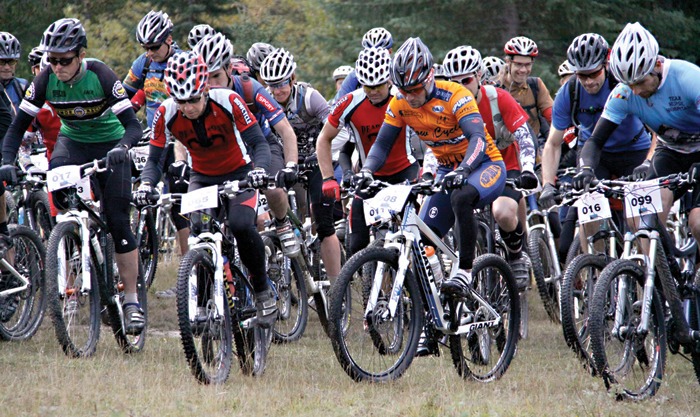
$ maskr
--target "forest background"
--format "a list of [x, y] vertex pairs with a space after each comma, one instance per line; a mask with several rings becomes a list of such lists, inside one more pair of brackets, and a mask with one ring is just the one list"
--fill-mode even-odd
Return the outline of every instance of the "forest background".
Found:
[[383, 26], [393, 34], [395, 51], [407, 37], [418, 36], [430, 47], [436, 62], [441, 62], [447, 51], [460, 45], [472, 45], [484, 55], [502, 56], [504, 43], [513, 36], [526, 35], [538, 44], [540, 54], [532, 73], [541, 77], [552, 92], [558, 88], [556, 69], [566, 57], [566, 49], [576, 35], [588, 32], [601, 33], [611, 45], [626, 23], [638, 21], [653, 33], [659, 42], [661, 54], [698, 63], [700, 58], [700, 1], [643, 0], [582, 1], [578, 0], [495, 0], [485, 1], [451, 0], [376, 0], [371, 2], [358, 0], [173, 0], [163, 1], [109, 0], [0, 0], [0, 30], [13, 33], [22, 44], [22, 56], [17, 76], [31, 79], [26, 57], [31, 48], [38, 45], [42, 34], [49, 24], [62, 17], [77, 17], [83, 22], [88, 33], [88, 55], [104, 61], [123, 79], [131, 64], [143, 51], [135, 39], [135, 30], [140, 19], [151, 9], [166, 11], [174, 23], [174, 38], [181, 47], [186, 47], [187, 32], [196, 24], [207, 23], [227, 35], [233, 43], [236, 54], [244, 55], [253, 42], [265, 42], [288, 49], [294, 54], [299, 78], [310, 82], [328, 98], [334, 93], [331, 72], [340, 65], [353, 65], [361, 46], [362, 35], [372, 27]]

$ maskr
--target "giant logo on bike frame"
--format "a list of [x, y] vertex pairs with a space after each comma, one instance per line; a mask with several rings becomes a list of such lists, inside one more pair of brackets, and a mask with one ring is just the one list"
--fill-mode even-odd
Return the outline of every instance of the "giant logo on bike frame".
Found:
[[498, 181], [502, 174], [502, 168], [498, 165], [489, 165], [480, 175], [479, 179], [481, 187], [487, 188], [492, 186]]

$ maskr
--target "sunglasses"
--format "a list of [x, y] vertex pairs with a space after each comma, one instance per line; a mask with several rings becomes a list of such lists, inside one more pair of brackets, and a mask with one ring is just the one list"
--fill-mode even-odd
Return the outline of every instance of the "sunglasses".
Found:
[[202, 97], [203, 97], [201, 94], [200, 96], [189, 98], [191, 99], [184, 100], [174, 99], [174, 100], [178, 105], [191, 104], [196, 104], [200, 102]]
[[377, 90], [383, 87], [387, 83], [383, 83], [378, 85], [373, 86], [363, 85], [362, 88], [366, 91], [372, 91]]
[[290, 84], [291, 80], [289, 79], [273, 84], [268, 84], [269, 88], [272, 89], [279, 89], [286, 86]]
[[467, 76], [467, 77], [460, 79], [454, 79], [453, 77], [452, 81], [466, 86], [474, 81], [476, 77], [474, 76]]
[[50, 57], [49, 56], [48, 61], [50, 64], [55, 66], [60, 64], [60, 65], [65, 67], [66, 66], [70, 65], [77, 56], [78, 55], [75, 55], [71, 57], [63, 58]]
[[589, 79], [597, 78], [604, 71], [604, 67], [601, 67], [600, 69], [592, 73], [586, 74], [576, 73], [577, 77], [582, 80]]
[[401, 88], [399, 88], [399, 90], [404, 96], [416, 94], [422, 89], [425, 87], [424, 84], [422, 84], [420, 85], [415, 87], [408, 90]]
[[15, 65], [18, 61], [15, 59], [0, 59], [0, 66], [9, 65]]
[[154, 52], [158, 50], [162, 47], [163, 44], [161, 43], [162, 44], [152, 45], [142, 45], [142, 48], [147, 51], [151, 51]]

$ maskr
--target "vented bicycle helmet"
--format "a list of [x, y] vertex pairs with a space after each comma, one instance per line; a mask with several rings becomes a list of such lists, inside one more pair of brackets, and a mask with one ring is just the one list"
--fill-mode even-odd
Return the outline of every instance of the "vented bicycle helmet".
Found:
[[233, 55], [233, 48], [229, 40], [222, 33], [217, 33], [214, 35], [208, 35], [199, 41], [192, 50], [199, 54], [204, 60], [207, 65], [209, 72], [214, 72], [229, 64]]
[[567, 57], [571, 68], [574, 72], [583, 71], [591, 71], [605, 64], [609, 50], [609, 46], [607, 42], [601, 35], [593, 33], [586, 33], [575, 38], [567, 50]]
[[247, 52], [246, 57], [249, 64], [252, 70], [259, 72], [261, 68], [262, 63], [269, 54], [276, 50], [275, 47], [267, 43], [258, 42], [253, 44]]
[[362, 44], [363, 48], [369, 48], [373, 47], [378, 48], [383, 48], [390, 49], [393, 45], [393, 41], [391, 33], [383, 27], [379, 27], [371, 29], [365, 33], [362, 40]]
[[353, 67], [348, 65], [342, 65], [334, 70], [332, 76], [333, 80], [336, 81], [342, 78], [346, 78], [349, 73], [353, 71]]
[[565, 76], [574, 74], [574, 72], [571, 67], [568, 60], [566, 60], [562, 62], [562, 63], [558, 68], [557, 72], [559, 77], [563, 77]]
[[446, 80], [449, 78], [445, 72], [444, 69], [443, 65], [438, 63], [434, 63], [433, 65], [434, 71], [434, 78], [437, 79]]
[[87, 39], [85, 30], [82, 24], [78, 19], [72, 18], [64, 18], [56, 21], [49, 26], [43, 34], [40, 45], [44, 52], [59, 53], [63, 53], [72, 51], [76, 51], [81, 47], [87, 48]]
[[233, 56], [231, 59], [231, 67], [233, 75], [250, 74], [251, 70], [247, 61], [244, 56]]
[[522, 36], [511, 38], [505, 45], [504, 50], [506, 55], [512, 56], [517, 55], [534, 57], [538, 57], [538, 48], [535, 42], [529, 38]]
[[29, 52], [28, 57], [28, 61], [31, 67], [33, 67], [37, 65], [40, 65], [41, 61], [42, 58], [44, 54], [43, 49], [42, 51], [40, 47], [35, 47]]
[[391, 58], [387, 49], [383, 48], [379, 48], [372, 47], [361, 51], [356, 62], [355, 69], [357, 80], [362, 86], [376, 86], [387, 82], [390, 78]]
[[189, 32], [187, 42], [190, 49], [194, 49], [194, 48], [200, 40], [209, 35], [213, 35], [217, 33], [214, 28], [207, 24], [198, 24], [193, 27]]
[[499, 75], [505, 66], [505, 62], [500, 58], [493, 56], [489, 56], [482, 59], [484, 70], [483, 79], [486, 81], [494, 81]]
[[200, 96], [204, 91], [208, 84], [209, 72], [208, 68], [202, 57], [195, 52], [190, 51], [176, 53], [168, 60], [164, 75], [164, 80], [169, 93], [174, 98], [180, 100], [187, 100], [191, 98]]
[[152, 10], [142, 18], [137, 27], [136, 34], [136, 38], [139, 43], [143, 45], [155, 45], [164, 43], [165, 41], [172, 31], [173, 24], [168, 15], [161, 11], [157, 12]]
[[433, 67], [433, 58], [428, 48], [419, 37], [407, 39], [395, 54], [391, 72], [391, 78], [394, 85], [401, 89], [408, 89], [414, 87], [422, 86], [430, 80]]
[[443, 70], [448, 77], [453, 77], [476, 73], [482, 70], [483, 65], [481, 56], [478, 50], [475, 49], [470, 46], [460, 46], [448, 52], [443, 61]]
[[296, 69], [296, 64], [293, 55], [283, 48], [279, 48], [267, 56], [260, 67], [260, 75], [267, 84], [275, 84], [290, 78]]
[[15, 36], [8, 32], [0, 32], [0, 59], [20, 59], [21, 49], [20, 44]]
[[656, 63], [659, 50], [658, 43], [652, 34], [643, 27], [639, 22], [633, 24], [628, 23], [618, 37], [612, 47], [610, 57], [610, 70], [617, 80], [625, 84], [634, 84], [638, 82], [652, 71]]

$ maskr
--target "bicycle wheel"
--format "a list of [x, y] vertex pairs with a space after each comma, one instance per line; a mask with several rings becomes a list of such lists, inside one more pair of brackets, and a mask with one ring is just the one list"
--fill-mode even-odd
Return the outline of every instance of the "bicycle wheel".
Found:
[[[486, 254], [475, 259], [472, 271], [473, 280], [472, 285], [474, 290], [488, 305], [482, 304], [473, 294], [458, 303], [456, 313], [460, 320], [460, 326], [469, 325], [473, 328], [469, 332], [449, 337], [450, 351], [453, 363], [459, 375], [466, 379], [471, 379], [482, 382], [487, 382], [500, 378], [507, 370], [514, 356], [519, 335], [520, 309], [517, 285], [513, 274], [505, 260], [493, 254]], [[494, 311], [499, 315], [494, 315]]]
[[284, 343], [299, 340], [304, 333], [308, 319], [308, 297], [303, 275], [296, 259], [287, 258], [283, 254], [279, 240], [274, 232], [267, 232], [262, 234], [266, 249], [267, 263], [266, 263], [268, 275], [274, 286], [277, 294], [277, 306], [279, 313], [274, 327], [273, 338], [274, 343]]
[[[691, 329], [696, 330], [700, 330], [700, 294], [695, 293], [690, 300], [690, 317], [689, 324]], [[696, 349], [691, 352], [691, 357], [696, 378], [700, 383], [700, 352]], [[700, 269], [695, 273], [694, 284], [696, 287], [700, 287]]]
[[532, 269], [537, 287], [545, 309], [551, 321], [555, 323], [560, 323], [560, 307], [559, 302], [561, 281], [557, 280], [554, 263], [555, 259], [551, 254], [545, 231], [542, 229], [535, 229], [529, 232], [527, 250], [531, 260]]
[[17, 204], [12, 194], [9, 190], [6, 190], [4, 195], [5, 195], [6, 206], [7, 220], [7, 224], [18, 224], [19, 214]]
[[[337, 359], [347, 374], [356, 381], [384, 382], [399, 378], [410, 365], [415, 355], [424, 319], [424, 311], [419, 286], [411, 271], [407, 269], [396, 312], [393, 316], [389, 315], [389, 294], [381, 290], [376, 304], [372, 310], [366, 314], [367, 300], [366, 292], [367, 280], [381, 279], [380, 288], [391, 289], [398, 269], [398, 253], [394, 250], [375, 247], [369, 247], [356, 253], [343, 267], [337, 280], [332, 286], [329, 308], [329, 334]], [[367, 274], [368, 266], [375, 273]]]
[[46, 287], [48, 295], [48, 305], [59, 344], [67, 355], [73, 357], [86, 357], [91, 355], [95, 352], [100, 330], [100, 301], [97, 276], [94, 272], [90, 274], [90, 291], [82, 292], [83, 277], [90, 271], [95, 271], [97, 267], [90, 258], [90, 265], [85, 265], [82, 256], [82, 244], [80, 234], [80, 225], [71, 221], [56, 224], [52, 232], [47, 246], [46, 275]]
[[[231, 317], [229, 307], [225, 305], [223, 311], [217, 311], [215, 300], [214, 278], [215, 266], [210, 253], [202, 248], [195, 248], [187, 253], [182, 259], [178, 270], [177, 291], [177, 309], [179, 329], [184, 352], [189, 366], [196, 379], [203, 384], [220, 384], [226, 381], [230, 372], [233, 358]], [[190, 304], [191, 300], [195, 309], [193, 320], [190, 316]]]
[[[330, 296], [329, 292], [330, 286], [324, 286], [323, 284], [319, 284], [320, 286], [319, 291], [313, 294], [314, 304], [312, 308], [316, 310], [321, 324], [326, 334], [329, 335], [327, 310]], [[322, 262], [320, 254], [321, 250], [320, 248], [321, 242], [318, 240], [313, 243], [310, 249], [311, 253], [311, 264], [313, 265], [315, 277], [318, 277], [318, 281], [328, 281], [328, 279], [325, 268]], [[346, 262], [346, 257], [343, 245], [339, 241], [340, 249], [340, 262], [341, 268]]]
[[[29, 281], [26, 289], [20, 292], [5, 296], [0, 296], [0, 337], [4, 340], [27, 340], [35, 334], [43, 321], [47, 300], [45, 285], [45, 251], [44, 246], [35, 232], [25, 226], [10, 225], [9, 230], [14, 246], [5, 257], [10, 257], [9, 261], [18, 273]], [[22, 283], [8, 271], [2, 271], [0, 278], [0, 284], [4, 288], [14, 288]]]
[[164, 263], [169, 264], [175, 256], [176, 250], [177, 230], [171, 218], [171, 211], [159, 207], [156, 215], [156, 220], [157, 240], [159, 244], [159, 253], [163, 255], [163, 259]]
[[[663, 306], [658, 293], [654, 291], [650, 311], [649, 329], [646, 334], [637, 331], [641, 318], [644, 284], [644, 269], [633, 260], [614, 260], [602, 271], [594, 290], [589, 318], [590, 341], [594, 364], [599, 375], [603, 376], [607, 389], [614, 389], [617, 399], [628, 398], [638, 400], [653, 396], [659, 388], [665, 367], [667, 345]], [[621, 308], [624, 312], [620, 329], [614, 329], [615, 311]], [[620, 281], [626, 286], [625, 294], [620, 294], [618, 285]]]
[[[159, 244], [153, 212], [150, 208], [142, 212], [136, 208], [132, 207], [132, 227], [135, 236], [139, 237], [138, 248], [139, 259], [143, 270], [144, 278], [146, 289], [150, 289], [156, 277], [156, 273], [158, 264]], [[135, 230], [139, 225], [140, 216], [145, 216], [144, 219], [143, 229], [139, 231]]]
[[582, 254], [575, 257], [564, 273], [561, 288], [561, 316], [563, 333], [567, 344], [591, 372], [595, 375], [595, 368], [592, 361], [590, 347], [589, 320], [589, 304], [597, 280], [601, 272], [610, 261], [608, 257], [602, 254]]
[[51, 231], [55, 224], [55, 222], [51, 214], [49, 199], [48, 195], [45, 191], [41, 190], [32, 193], [30, 197], [30, 205], [34, 223], [33, 228], [43, 242], [47, 241], [50, 235]]

